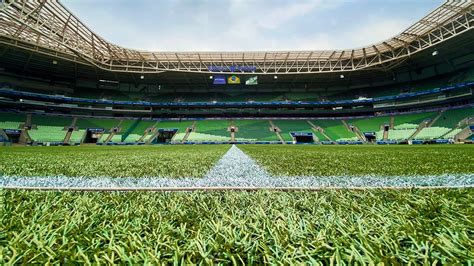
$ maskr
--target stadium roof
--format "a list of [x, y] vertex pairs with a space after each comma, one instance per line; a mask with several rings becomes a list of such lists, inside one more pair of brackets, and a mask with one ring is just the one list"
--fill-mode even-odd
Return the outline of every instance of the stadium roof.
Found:
[[317, 51], [259, 52], [152, 52], [129, 49], [110, 43], [95, 33], [86, 26], [57, 0], [49, 0], [19, 1], [7, 0], [0, 4], [0, 43], [88, 65], [92, 65], [104, 70], [119, 72], [144, 73], [157, 73], [171, 71], [205, 73], [221, 72], [232, 73], [253, 72], [263, 74], [271, 74], [320, 73], [350, 71], [366, 69], [389, 69], [398, 65], [410, 56], [472, 29], [474, 25], [474, 2], [470, 0], [454, 1], [447, 1], [410, 27], [391, 39], [373, 45], [350, 50]]

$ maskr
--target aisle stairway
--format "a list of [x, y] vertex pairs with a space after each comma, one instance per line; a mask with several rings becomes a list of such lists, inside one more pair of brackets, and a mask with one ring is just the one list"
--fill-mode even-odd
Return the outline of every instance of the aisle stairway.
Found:
[[196, 121], [194, 121], [191, 126], [192, 127], [187, 128], [186, 131], [186, 132], [181, 142], [184, 143], [187, 141], [191, 133], [195, 131], [196, 127]]
[[285, 140], [283, 138], [280, 132], [282, 131], [272, 122], [274, 121], [269, 120], [269, 123], [271, 127], [270, 130], [274, 132], [277, 136], [282, 144], [286, 144]]

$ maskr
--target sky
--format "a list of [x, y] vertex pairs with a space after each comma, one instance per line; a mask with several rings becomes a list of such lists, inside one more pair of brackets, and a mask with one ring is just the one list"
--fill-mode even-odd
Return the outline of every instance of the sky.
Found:
[[153, 51], [267, 51], [353, 49], [383, 41], [398, 34], [441, 4], [443, 0], [61, 0], [61, 2], [92, 30], [110, 42], [128, 48]]

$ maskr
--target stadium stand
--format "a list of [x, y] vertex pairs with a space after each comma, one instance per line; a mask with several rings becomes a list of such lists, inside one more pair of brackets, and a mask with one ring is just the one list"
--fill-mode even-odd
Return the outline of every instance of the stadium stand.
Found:
[[189, 138], [188, 136], [187, 141], [192, 142], [226, 142], [230, 141], [230, 137], [221, 136], [217, 135], [213, 135], [202, 133], [195, 132], [191, 132], [189, 135]]
[[399, 129], [397, 130], [389, 130], [388, 135], [388, 140], [400, 141], [404, 140], [408, 140], [416, 131], [416, 129]]
[[235, 125], [238, 129], [236, 133], [236, 137], [241, 140], [258, 141], [279, 141], [278, 137], [275, 133], [270, 130], [270, 124], [268, 120], [234, 120]]
[[19, 129], [22, 123], [23, 124], [24, 124], [26, 120], [26, 116], [22, 114], [10, 113], [0, 113], [0, 129]]
[[347, 121], [350, 125], [354, 125], [358, 127], [361, 132], [376, 132], [380, 130], [381, 126], [388, 125], [389, 125], [390, 121], [390, 117], [388, 116], [385, 116], [381, 117], [376, 117], [360, 119], [352, 120]]
[[188, 121], [185, 120], [181, 121], [161, 121], [156, 125], [157, 129], [177, 129], [177, 132], [172, 139], [172, 141], [177, 142], [181, 142], [183, 139], [185, 135], [186, 131], [186, 129], [192, 127], [193, 123], [193, 121]]
[[440, 118], [432, 125], [435, 126], [451, 128], [455, 128], [457, 127], [459, 122], [464, 119], [470, 117], [474, 117], [474, 108], [462, 108], [460, 109], [453, 109], [444, 111]]
[[293, 141], [293, 138], [290, 133], [293, 132], [307, 132], [312, 133], [311, 125], [306, 122], [308, 121], [302, 120], [273, 120], [273, 122], [281, 131], [281, 135], [285, 141]]
[[456, 129], [454, 129], [449, 132], [443, 136], [441, 137], [444, 139], [455, 139], [453, 138], [463, 130], [459, 128]]
[[330, 137], [333, 141], [355, 141], [359, 140], [355, 133], [350, 131], [346, 128], [342, 122], [342, 120], [316, 120], [311, 122], [320, 127], [324, 130], [324, 133]]
[[395, 130], [412, 129], [416, 129], [420, 126], [418, 124], [406, 123], [401, 123], [403, 124], [395, 125], [394, 128]]
[[230, 132], [228, 132], [229, 122], [228, 120], [200, 120], [196, 122], [195, 127], [195, 131], [190, 134], [187, 140], [192, 142], [193, 141], [199, 142], [202, 141], [230, 141]]
[[66, 130], [65, 132], [64, 127], [52, 126], [40, 125], [35, 129], [29, 130], [28, 133], [32, 140], [36, 142], [63, 142], [66, 135]]
[[89, 118], [80, 118], [79, 120], [78, 118], [76, 125], [79, 129], [96, 128], [103, 128], [107, 132], [118, 125], [120, 121], [119, 119], [109, 119]]
[[111, 135], [107, 133], [103, 133], [105, 134], [102, 134], [98, 140], [99, 143], [105, 143], [109, 137]]
[[32, 117], [31, 124], [34, 126], [27, 132], [33, 141], [38, 142], [63, 142], [66, 136], [67, 131], [66, 128], [72, 123], [72, 118], [68, 117], [50, 116], [34, 115]]
[[31, 120], [31, 124], [34, 125], [39, 125], [37, 126], [44, 125], [49, 126], [66, 127], [70, 126], [72, 122], [73, 121], [71, 117], [54, 116], [38, 115], [33, 115]]
[[435, 139], [439, 139], [440, 138], [452, 130], [450, 128], [440, 127], [426, 127], [428, 128], [424, 128], [416, 135], [416, 139], [425, 140]]
[[69, 142], [72, 143], [81, 143], [84, 137], [84, 134], [87, 132], [84, 130], [77, 130], [73, 131], [70, 137]]
[[[411, 126], [411, 128], [416, 128], [423, 121], [432, 119], [438, 114], [435, 112], [427, 112], [423, 113], [419, 113], [403, 115], [399, 115], [395, 116], [394, 124], [394, 128], [397, 129], [407, 129]], [[412, 126], [412, 125], [416, 125], [416, 127]]]
[[[175, 142], [182, 142], [185, 137], [187, 142], [226, 142], [231, 141], [231, 133], [228, 128], [233, 125], [237, 128], [234, 141], [280, 141], [278, 133], [270, 130], [273, 125], [279, 133], [283, 141], [293, 141], [290, 132], [313, 132], [316, 141], [354, 141], [358, 140], [356, 129], [362, 132], [376, 132], [376, 140], [384, 140], [384, 134], [383, 125], [389, 125], [393, 118], [394, 128], [388, 130], [386, 140], [403, 141], [412, 138], [416, 140], [452, 139], [468, 125], [466, 124], [459, 128], [459, 122], [474, 115], [474, 108], [467, 108], [445, 110], [440, 113], [434, 112], [418, 113], [345, 120], [341, 119], [319, 119], [311, 121], [278, 119], [274, 120], [190, 120], [176, 121], [166, 120], [160, 121], [132, 119], [88, 118], [78, 118], [77, 121], [72, 117], [36, 115], [31, 116], [31, 129], [27, 132], [33, 142], [64, 142], [68, 127], [72, 126], [75, 130], [70, 134], [69, 143], [79, 143], [84, 139], [87, 128], [98, 128], [106, 130], [97, 142], [104, 143], [110, 138], [109, 142], [118, 142], [135, 143], [139, 141], [145, 142], [151, 138], [154, 133], [146, 134], [147, 129], [163, 129], [167, 130], [176, 129], [178, 133], [171, 139]], [[13, 113], [0, 113], [0, 128], [7, 129], [17, 129], [27, 120], [25, 115]], [[425, 121], [429, 121], [435, 117], [439, 118], [430, 127], [418, 126]], [[109, 130], [116, 127], [120, 130], [113, 133]], [[192, 132], [187, 133], [187, 128], [193, 128]], [[319, 126], [323, 132], [316, 130]]]

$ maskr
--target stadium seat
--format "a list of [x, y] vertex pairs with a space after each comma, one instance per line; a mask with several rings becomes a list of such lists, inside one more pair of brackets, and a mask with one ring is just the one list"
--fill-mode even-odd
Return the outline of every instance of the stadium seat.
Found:
[[416, 135], [416, 139], [425, 140], [433, 139], [437, 139], [440, 138], [451, 130], [450, 128], [440, 127], [426, 127], [428, 128], [424, 128]]
[[416, 129], [401, 129], [399, 130], [389, 130], [388, 135], [388, 140], [394, 140], [398, 141], [403, 140], [408, 140], [409, 137], [415, 133]]
[[77, 130], [72, 132], [70, 137], [69, 142], [74, 143], [80, 143], [82, 140], [86, 131], [84, 130]]
[[50, 126], [46, 126], [42, 125], [37, 127], [37, 129], [33, 129], [28, 131], [28, 133], [32, 140], [36, 142], [63, 142], [67, 132], [64, 129], [64, 127]]

